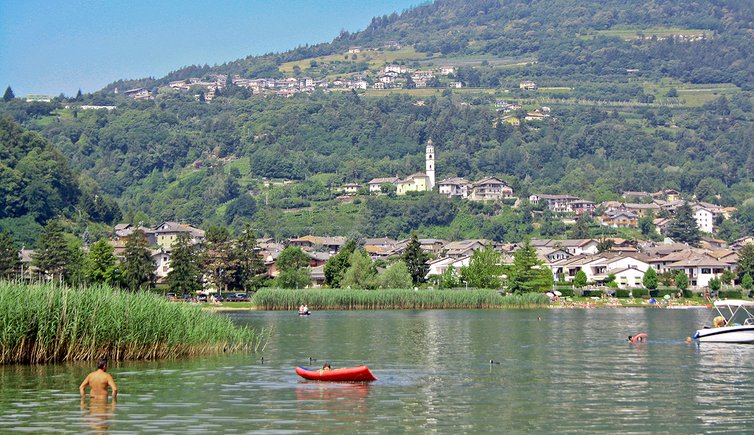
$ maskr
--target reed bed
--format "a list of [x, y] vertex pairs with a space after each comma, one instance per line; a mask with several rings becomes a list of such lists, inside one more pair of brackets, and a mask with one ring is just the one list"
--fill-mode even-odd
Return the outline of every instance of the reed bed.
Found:
[[0, 363], [35, 363], [84, 360], [105, 357], [113, 360], [170, 358], [219, 352], [245, 350], [255, 351], [264, 343], [265, 333], [235, 326], [229, 318], [202, 311], [200, 307], [182, 303], [174, 303], [146, 292], [132, 293], [118, 291], [106, 286], [83, 288], [71, 288], [50, 284], [25, 285], [0, 281]]
[[313, 289], [299, 290], [277, 289], [262, 289], [255, 294], [252, 301], [259, 309], [274, 310], [296, 310], [302, 304], [307, 304], [310, 309], [322, 310], [383, 309], [458, 309], [481, 308], [530, 308], [546, 306], [549, 300], [544, 294], [530, 294], [501, 296], [498, 291], [485, 289], [461, 290], [428, 290], [386, 289], [372, 290], [350, 289]]

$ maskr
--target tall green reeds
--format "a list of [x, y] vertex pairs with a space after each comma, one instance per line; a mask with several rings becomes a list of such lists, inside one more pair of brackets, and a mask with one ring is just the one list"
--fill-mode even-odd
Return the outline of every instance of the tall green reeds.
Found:
[[262, 343], [264, 335], [248, 328], [237, 328], [229, 318], [202, 311], [199, 307], [183, 303], [170, 302], [149, 293], [131, 293], [113, 290], [109, 287], [71, 288], [49, 284], [27, 285], [0, 281], [0, 363], [26, 362], [31, 363], [83, 360], [105, 357], [116, 360], [168, 358], [217, 352], [241, 350], [256, 350]]
[[468, 308], [529, 308], [548, 305], [548, 298], [543, 294], [532, 294], [502, 296], [496, 290], [429, 290], [385, 289], [371, 290], [347, 289], [308, 289], [304, 290], [262, 289], [255, 294], [252, 301], [259, 309], [276, 310], [296, 310], [300, 304], [307, 304], [312, 309], [441, 309]]

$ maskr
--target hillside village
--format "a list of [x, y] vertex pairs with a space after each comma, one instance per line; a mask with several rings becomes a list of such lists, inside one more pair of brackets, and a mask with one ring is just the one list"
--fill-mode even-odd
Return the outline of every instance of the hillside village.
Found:
[[[465, 83], [457, 78], [458, 66], [448, 65], [418, 67], [409, 67], [402, 62], [398, 63], [386, 61], [383, 66], [377, 69], [370, 68], [370, 64], [365, 62], [361, 68], [351, 65], [360, 71], [331, 75], [321, 78], [314, 78], [301, 75], [301, 67], [295, 66], [291, 77], [260, 77], [252, 78], [244, 77], [239, 74], [208, 74], [203, 77], [190, 77], [186, 79], [169, 81], [164, 88], [152, 88], [140, 87], [124, 90], [116, 88], [112, 91], [135, 100], [153, 100], [156, 95], [169, 89], [181, 92], [188, 92], [208, 103], [221, 94], [230, 86], [246, 89], [253, 95], [262, 96], [274, 95], [288, 97], [301, 93], [311, 93], [318, 89], [323, 91], [412, 89], [433, 88], [458, 89], [466, 87]], [[345, 60], [349, 65], [360, 59], [371, 59], [372, 54], [378, 56], [385, 50], [394, 51], [402, 46], [389, 43], [378, 49], [372, 48], [352, 47], [342, 54]], [[525, 91], [533, 91], [538, 89], [538, 85], [530, 80], [522, 80], [518, 88]], [[527, 114], [527, 120], [540, 119], [549, 115], [541, 109]], [[501, 101], [497, 105], [507, 113], [511, 110], [521, 109], [517, 105]], [[311, 60], [312, 66], [316, 65], [317, 61]]]
[[[536, 250], [539, 258], [551, 271], [555, 282], [572, 283], [579, 270], [585, 272], [588, 282], [593, 285], [601, 285], [610, 278], [622, 289], [641, 288], [643, 275], [651, 267], [658, 275], [684, 272], [689, 278], [690, 290], [701, 290], [708, 287], [711, 279], [719, 279], [726, 273], [734, 272], [738, 258], [737, 252], [747, 244], [754, 244], [754, 237], [750, 236], [737, 240], [729, 245], [720, 240], [705, 238], [698, 248], [670, 241], [659, 243], [618, 238], [596, 239], [533, 239], [529, 242]], [[188, 233], [192, 244], [199, 245], [205, 241], [205, 232], [190, 225], [174, 222], [164, 222], [154, 227], [143, 227], [126, 224], [117, 224], [109, 241], [118, 259], [123, 260], [127, 239], [137, 230], [141, 230], [152, 248], [151, 255], [158, 284], [164, 283], [171, 269], [170, 260], [173, 246], [179, 234]], [[276, 264], [279, 254], [288, 246], [300, 247], [309, 257], [310, 288], [322, 287], [325, 281], [324, 266], [330, 258], [338, 253], [348, 240], [345, 236], [320, 236], [308, 235], [281, 241], [265, 238], [257, 239], [258, 254], [265, 264], [267, 277], [273, 278], [278, 275]], [[491, 246], [502, 255], [503, 264], [512, 264], [514, 253], [521, 247], [520, 243], [505, 244], [483, 239], [450, 241], [438, 239], [418, 238], [421, 249], [430, 255], [429, 270], [425, 278], [431, 282], [453, 267], [456, 271], [468, 266], [475, 251]], [[373, 260], [388, 262], [401, 256], [411, 239], [396, 240], [389, 238], [368, 238], [363, 241], [363, 248]], [[19, 273], [32, 280], [37, 272], [31, 264], [34, 251], [25, 249], [18, 252], [21, 263]], [[608, 250], [600, 251], [600, 242], [610, 241]]]

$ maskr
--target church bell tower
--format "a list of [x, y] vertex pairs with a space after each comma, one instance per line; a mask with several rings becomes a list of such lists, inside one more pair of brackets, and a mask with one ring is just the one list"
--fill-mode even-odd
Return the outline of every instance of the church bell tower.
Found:
[[433, 143], [431, 138], [427, 141], [426, 150], [426, 173], [429, 179], [429, 190], [432, 190], [435, 184], [435, 151]]

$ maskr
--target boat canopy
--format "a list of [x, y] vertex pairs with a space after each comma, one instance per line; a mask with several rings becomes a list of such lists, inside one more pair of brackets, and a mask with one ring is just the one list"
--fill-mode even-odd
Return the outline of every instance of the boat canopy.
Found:
[[732, 300], [718, 300], [714, 301], [714, 307], [739, 307], [743, 306], [750, 307], [754, 307], [754, 301], [738, 300], [730, 299]]

